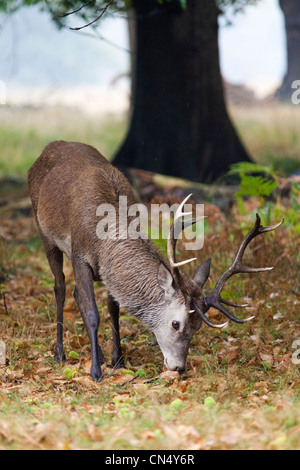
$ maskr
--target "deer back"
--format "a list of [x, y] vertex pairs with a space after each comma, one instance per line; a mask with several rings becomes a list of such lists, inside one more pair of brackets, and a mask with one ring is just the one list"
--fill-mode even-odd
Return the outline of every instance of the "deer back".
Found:
[[101, 204], [111, 204], [118, 208], [119, 194], [127, 196], [130, 205], [135, 203], [135, 198], [128, 182], [124, 175], [111, 165], [97, 150], [90, 146], [81, 143], [57, 141], [52, 143], [47, 146], [30, 170], [28, 176], [29, 190], [35, 216], [42, 235], [49, 239], [63, 239], [71, 236], [75, 247], [81, 245], [83, 250], [88, 249], [88, 245], [96, 238], [96, 226], [94, 231], [92, 225], [97, 223], [96, 214], [97, 207]]

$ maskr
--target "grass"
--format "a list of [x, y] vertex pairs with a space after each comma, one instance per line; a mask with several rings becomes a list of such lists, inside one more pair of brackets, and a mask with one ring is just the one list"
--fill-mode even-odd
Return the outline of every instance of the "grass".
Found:
[[[46, 144], [53, 140], [60, 139], [82, 141], [93, 145], [101, 151], [108, 159], [112, 158], [122, 141], [126, 132], [126, 120], [124, 116], [119, 118], [111, 116], [100, 118], [96, 116], [88, 117], [79, 112], [63, 109], [50, 108], [42, 109], [12, 109], [0, 107], [0, 140], [2, 151], [0, 158], [0, 178], [7, 177], [15, 177], [24, 178], [28, 170]], [[257, 163], [274, 166], [281, 176], [287, 176], [300, 168], [299, 107], [290, 105], [276, 104], [245, 107], [235, 105], [230, 107], [229, 111], [233, 121], [244, 143], [250, 154]]]
[[[121, 335], [127, 370], [115, 372], [109, 366], [112, 347], [110, 326], [106, 304], [106, 289], [100, 284], [96, 284], [96, 299], [101, 319], [99, 338], [107, 363], [103, 369], [104, 379], [100, 386], [89, 379], [90, 345], [77, 308], [73, 300], [74, 281], [69, 263], [65, 265], [67, 284], [64, 339], [67, 361], [64, 365], [53, 364], [53, 355], [55, 344], [55, 310], [52, 277], [32, 219], [22, 216], [11, 218], [6, 216], [1, 219], [1, 240], [2, 246], [0, 264], [6, 276], [4, 283], [8, 316], [0, 297], [1, 338], [6, 343], [8, 364], [0, 369], [0, 449], [272, 449], [297, 449], [300, 444], [300, 411], [299, 402], [300, 368], [292, 362], [293, 342], [300, 338], [299, 301], [295, 292], [299, 275], [299, 263], [295, 262], [295, 238], [287, 227], [253, 244], [248, 255], [254, 265], [276, 264], [276, 259], [280, 259], [274, 272], [252, 276], [239, 276], [237, 281], [228, 282], [225, 295], [232, 300], [250, 303], [249, 311], [239, 315], [256, 314], [256, 320], [246, 325], [231, 325], [221, 332], [204, 327], [195, 335], [191, 345], [186, 376], [180, 377], [175, 373], [164, 373], [162, 356], [153, 335], [140, 322], [123, 313], [121, 317]], [[206, 236], [205, 256], [213, 256], [213, 268], [211, 279], [213, 284], [233, 256], [241, 237], [239, 223], [233, 219], [223, 227], [218, 222]], [[224, 231], [231, 235], [223, 243], [223, 250], [217, 250]], [[192, 274], [193, 266], [187, 274]]]
[[[32, 217], [9, 206], [0, 207], [0, 339], [6, 342], [7, 364], [0, 367], [0, 449], [208, 449], [300, 449], [300, 368], [292, 362], [293, 342], [300, 339], [299, 302], [299, 237], [289, 225], [252, 243], [246, 259], [254, 266], [276, 265], [274, 272], [238, 276], [227, 283], [225, 297], [236, 302], [249, 303], [248, 311], [238, 312], [241, 317], [256, 314], [255, 320], [245, 325], [230, 324], [225, 330], [216, 331], [203, 326], [193, 339], [188, 357], [187, 372], [183, 377], [163, 371], [162, 355], [153, 335], [141, 323], [122, 312], [120, 324], [122, 343], [127, 371], [113, 371], [109, 366], [112, 348], [111, 330], [107, 308], [105, 287], [99, 283], [94, 287], [101, 320], [99, 338], [107, 363], [103, 368], [104, 380], [100, 385], [93, 383], [89, 376], [90, 360], [90, 346], [80, 315], [73, 299], [74, 282], [70, 263], [65, 263], [66, 291], [64, 341], [68, 363], [60, 365], [53, 362], [56, 329], [53, 279]], [[48, 141], [57, 138], [82, 140], [96, 146], [107, 156], [111, 156], [123, 137], [125, 129], [124, 120], [101, 122], [80, 117], [66, 111], [40, 110], [4, 113], [2, 108], [0, 123], [3, 154], [0, 163], [1, 177], [25, 177], [26, 171]], [[205, 258], [213, 257], [213, 264], [210, 282], [212, 286], [231, 261], [242, 236], [241, 223], [250, 225], [248, 216], [241, 218], [234, 209], [229, 220], [219, 219], [210, 220], [205, 239]], [[238, 109], [232, 111], [238, 119], [237, 124], [247, 143], [259, 160], [266, 150], [277, 157], [276, 135], [272, 113]], [[288, 137], [280, 151], [299, 162], [297, 141], [291, 147]], [[17, 201], [25, 195], [11, 190], [5, 196]], [[261, 140], [252, 138], [256, 118], [261, 121], [256, 128]], [[223, 321], [213, 310], [210, 317], [216, 322]], [[196, 266], [187, 266], [185, 271], [191, 276]], [[249, 214], [255, 205], [253, 198], [247, 207]], [[289, 133], [288, 125], [284, 121], [282, 132]], [[282, 171], [287, 171], [285, 162]]]
[[109, 159], [113, 156], [124, 136], [126, 131], [125, 119], [113, 117], [103, 118], [88, 118], [79, 113], [66, 109], [32, 109], [28, 110], [20, 109], [15, 110], [0, 107], [0, 143], [3, 150], [0, 159], [0, 178], [14, 177], [24, 179], [28, 170], [46, 145], [53, 140], [70, 140], [86, 142], [96, 147]]
[[264, 165], [272, 165], [277, 172], [282, 176], [287, 176], [300, 169], [300, 138], [299, 133], [300, 111], [299, 106], [286, 104], [274, 103], [269, 104], [253, 106], [246, 108], [242, 106], [236, 106], [230, 107], [230, 114], [241, 137], [246, 147], [256, 163], [260, 163]]

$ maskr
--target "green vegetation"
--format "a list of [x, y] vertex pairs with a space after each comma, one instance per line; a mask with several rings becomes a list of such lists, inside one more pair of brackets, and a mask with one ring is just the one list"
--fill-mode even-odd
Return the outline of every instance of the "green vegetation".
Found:
[[[0, 158], [0, 178], [7, 177], [14, 177], [25, 178], [28, 169], [40, 153], [46, 144], [53, 140], [61, 139], [86, 142], [98, 148], [106, 157], [110, 159], [121, 143], [126, 133], [126, 117], [115, 118], [112, 116], [104, 118], [85, 116], [78, 111], [73, 111], [66, 109], [21, 109], [17, 110], [0, 108], [0, 139], [2, 151]], [[256, 163], [273, 168], [274, 172], [284, 178], [300, 168], [300, 140], [298, 131], [299, 111], [296, 106], [279, 104], [270, 106], [250, 107], [234, 106], [230, 108], [231, 116], [245, 144]]]
[[94, 146], [110, 160], [124, 136], [126, 131], [125, 119], [119, 119], [111, 117], [105, 118], [95, 118], [83, 116], [78, 111], [50, 109], [12, 110], [0, 108], [0, 140], [2, 151], [0, 157], [0, 179], [8, 177], [26, 178], [27, 171], [47, 144], [54, 140], [65, 140], [86, 142]]
[[[282, 199], [278, 191], [274, 191], [279, 187], [280, 182], [280, 178], [273, 168], [254, 163], [242, 162], [231, 166], [232, 168], [228, 175], [234, 175], [238, 174], [240, 178], [240, 185], [239, 190], [235, 195], [236, 204], [241, 215], [249, 215], [252, 220], [255, 220], [255, 215], [258, 210], [264, 220], [266, 225], [270, 225], [270, 221], [275, 218], [280, 219], [284, 218], [286, 225], [290, 226], [298, 234], [300, 234], [300, 183], [292, 180], [290, 184], [289, 206], [283, 204]], [[258, 199], [258, 203], [250, 215], [244, 202], [244, 198], [254, 197]]]
[[244, 107], [246, 106], [230, 106], [230, 113], [233, 121], [237, 128], [242, 139], [255, 162], [267, 166], [272, 166], [277, 173], [283, 177], [289, 175], [300, 168], [300, 148], [299, 125], [299, 107], [280, 103], [271, 103], [263, 105]]

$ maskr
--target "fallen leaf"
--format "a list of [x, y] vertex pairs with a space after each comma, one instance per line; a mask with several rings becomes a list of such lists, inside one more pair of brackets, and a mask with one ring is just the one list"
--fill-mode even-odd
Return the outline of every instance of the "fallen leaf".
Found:
[[163, 379], [167, 381], [172, 381], [178, 379], [179, 379], [180, 375], [179, 372], [175, 371], [170, 371], [169, 370], [162, 372], [159, 376], [159, 378]]

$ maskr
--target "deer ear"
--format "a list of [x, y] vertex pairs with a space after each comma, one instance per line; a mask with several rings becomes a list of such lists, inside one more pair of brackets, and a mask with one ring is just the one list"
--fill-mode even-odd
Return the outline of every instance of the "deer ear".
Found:
[[174, 292], [174, 288], [173, 286], [174, 280], [172, 275], [168, 269], [167, 269], [163, 263], [160, 263], [158, 270], [158, 283], [160, 287], [164, 290], [166, 294], [170, 295]]
[[200, 265], [196, 270], [193, 279], [198, 285], [201, 289], [203, 288], [208, 278], [210, 273], [211, 259], [212, 258], [209, 258]]

